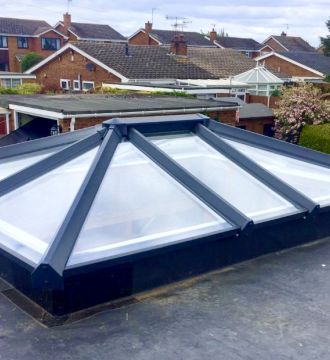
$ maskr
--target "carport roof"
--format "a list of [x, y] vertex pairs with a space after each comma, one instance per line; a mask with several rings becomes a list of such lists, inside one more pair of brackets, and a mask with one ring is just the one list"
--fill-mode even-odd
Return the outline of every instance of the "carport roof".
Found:
[[224, 108], [236, 106], [235, 104], [227, 102], [222, 102], [210, 100], [201, 100], [193, 98], [183, 97], [163, 96], [119, 95], [90, 94], [86, 95], [61, 95], [49, 96], [45, 95], [21, 96], [4, 96], [0, 98], [0, 106], [8, 107], [11, 105], [16, 105], [64, 114], [70, 114], [74, 115], [83, 114], [113, 113], [139, 111], [143, 112], [150, 111], [158, 111], [205, 108]]

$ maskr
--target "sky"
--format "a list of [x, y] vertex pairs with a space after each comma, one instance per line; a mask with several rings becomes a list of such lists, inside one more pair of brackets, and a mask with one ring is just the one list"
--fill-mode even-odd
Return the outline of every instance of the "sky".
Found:
[[261, 42], [271, 35], [278, 35], [283, 31], [293, 36], [301, 36], [313, 46], [318, 46], [320, 42], [318, 37], [327, 35], [326, 20], [330, 18], [330, 0], [279, 0], [273, 1], [265, 0], [261, 1], [255, 0], [246, 1], [234, 0], [225, 1], [217, 0], [205, 0], [201, 1], [187, 0], [168, 0], [164, 1], [148, 0], [138, 0], [134, 2], [130, 2], [107, 0], [73, 0], [69, 2], [65, 0], [57, 0], [53, 1], [45, 0], [0, 0], [0, 16], [35, 19], [43, 19], [53, 25], [60, 20], [69, 7], [69, 11], [72, 15], [72, 21], [108, 24], [124, 35], [129, 36], [139, 28], [144, 27], [144, 22], [152, 20], [152, 8], [154, 13], [153, 18], [154, 28], [161, 29], [171, 29], [176, 17], [186, 18], [185, 31], [209, 32], [213, 26], [218, 31], [223, 29], [229, 36], [244, 37], [250, 37]]

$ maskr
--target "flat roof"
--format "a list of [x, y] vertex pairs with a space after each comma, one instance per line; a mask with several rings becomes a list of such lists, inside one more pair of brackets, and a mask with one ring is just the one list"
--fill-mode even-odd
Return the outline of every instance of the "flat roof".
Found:
[[64, 94], [51, 96], [43, 95], [32, 95], [26, 96], [14, 95], [8, 96], [4, 95], [0, 96], [0, 106], [7, 107], [10, 105], [17, 105], [37, 109], [45, 110], [63, 114], [87, 114], [128, 112], [137, 111], [175, 110], [205, 108], [230, 108], [237, 105], [230, 102], [225, 102], [209, 100], [203, 100], [187, 97], [143, 95], [132, 94], [118, 95], [94, 94], [80, 94], [78, 95]]
[[246, 359], [301, 359], [305, 360], [326, 358], [329, 351], [330, 331], [329, 311], [330, 295], [330, 270], [330, 238], [320, 242], [269, 255], [196, 278], [190, 279], [177, 285], [133, 297], [132, 301], [114, 309], [110, 306], [97, 314], [76, 322], [70, 322], [58, 327], [46, 328], [12, 303], [15, 289], [0, 280], [1, 354], [4, 359], [49, 360], [56, 358], [77, 360], [86, 359], [133, 359], [137, 360], [154, 359], [183, 359], [220, 358], [233, 360]]

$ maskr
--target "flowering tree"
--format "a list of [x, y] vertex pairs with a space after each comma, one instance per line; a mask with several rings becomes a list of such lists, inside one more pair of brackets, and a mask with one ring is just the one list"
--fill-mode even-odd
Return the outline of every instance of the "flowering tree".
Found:
[[297, 144], [302, 127], [306, 124], [320, 124], [330, 121], [330, 112], [326, 102], [320, 99], [321, 94], [321, 90], [315, 87], [311, 84], [302, 84], [296, 87], [288, 88], [283, 87], [281, 90], [282, 96], [278, 103], [279, 108], [275, 110], [275, 138]]

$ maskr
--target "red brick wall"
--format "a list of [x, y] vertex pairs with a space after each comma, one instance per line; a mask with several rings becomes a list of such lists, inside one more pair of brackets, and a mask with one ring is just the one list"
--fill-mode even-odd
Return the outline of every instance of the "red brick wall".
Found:
[[208, 116], [213, 119], [223, 123], [235, 126], [236, 122], [236, 110], [225, 110], [227, 111], [211, 112], [207, 113]]
[[[268, 106], [268, 98], [267, 96], [263, 96], [257, 95], [246, 94], [246, 102], [249, 103], [260, 103], [265, 105]], [[272, 108], [276, 108], [278, 107], [277, 103], [280, 99], [280, 97], [272, 96], [271, 95], [269, 102], [269, 107]]]
[[272, 118], [265, 118], [263, 119], [254, 119], [240, 120], [238, 124], [236, 125], [241, 126], [245, 126], [247, 131], [248, 130], [256, 133], [263, 134], [264, 129], [264, 125], [269, 124], [273, 125], [274, 123], [274, 119]]
[[275, 51], [288, 51], [286, 50], [285, 49], [285, 48], [281, 46], [278, 42], [271, 38], [272, 39], [270, 39], [266, 42], [263, 44], [268, 45]]
[[291, 76], [314, 77], [318, 75], [310, 71], [304, 69], [290, 62], [273, 55], [263, 60], [263, 61], [267, 67], [274, 70], [290, 76]]
[[[68, 42], [66, 41], [72, 42], [77, 41], [77, 37], [75, 36], [70, 32], [68, 32], [68, 35], [69, 39], [65, 41]], [[57, 30], [62, 33], [66, 35], [66, 33], [64, 27], [60, 24], [56, 27], [56, 31]]]
[[136, 45], [159, 45], [158, 43], [149, 36], [148, 38], [145, 32], [141, 31], [129, 40], [129, 44]]
[[5, 115], [0, 115], [0, 136], [6, 135], [7, 134], [6, 123], [6, 119]]
[[35, 74], [37, 77], [37, 82], [43, 85], [45, 90], [60, 90], [60, 79], [66, 79], [71, 80], [71, 87], [73, 80], [78, 80], [79, 74], [81, 77], [81, 81], [94, 81], [95, 87], [101, 86], [103, 81], [114, 82], [122, 82], [119, 78], [97, 65], [95, 65], [95, 71], [88, 71], [86, 68], [86, 64], [91, 62], [91, 61], [79, 54], [71, 51], [69, 48], [67, 51], [46, 64], [42, 67], [36, 70]]
[[21, 72], [21, 63], [17, 61], [16, 56], [18, 54], [25, 54], [35, 52], [39, 54], [45, 58], [56, 51], [43, 50], [41, 44], [41, 37], [54, 38], [61, 38], [61, 47], [63, 44], [63, 39], [60, 35], [53, 31], [50, 31], [37, 38], [28, 38], [28, 49], [22, 49], [17, 47], [17, 37], [12, 36], [8, 37], [8, 42], [9, 64], [9, 71], [17, 72]]

